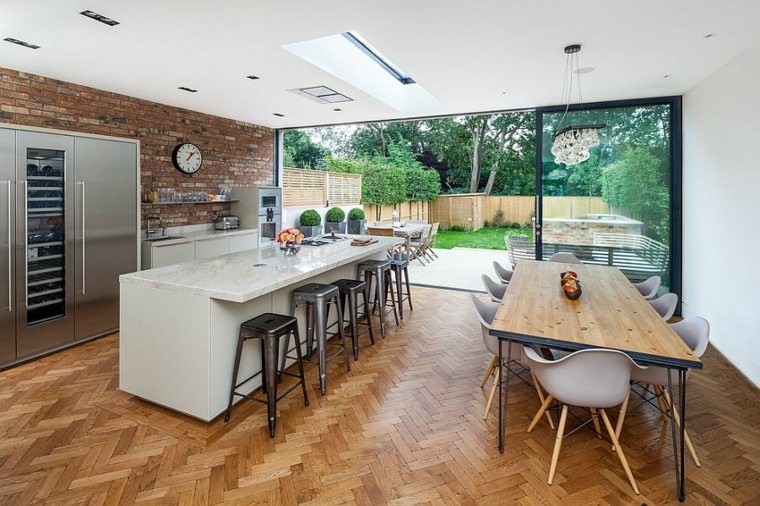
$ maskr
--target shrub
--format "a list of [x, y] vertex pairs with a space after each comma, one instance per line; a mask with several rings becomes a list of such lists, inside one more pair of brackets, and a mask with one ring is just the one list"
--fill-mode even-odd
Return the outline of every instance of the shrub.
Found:
[[517, 229], [521, 228], [521, 227], [520, 223], [516, 222], [512, 222], [510, 226], [512, 228]]
[[300, 226], [317, 226], [321, 225], [321, 216], [315, 209], [309, 209], [302, 212], [299, 219]]
[[491, 227], [491, 223], [488, 220], [484, 220], [484, 226], [485, 228], [489, 228]]
[[349, 211], [348, 218], [350, 220], [363, 220], [365, 219], [365, 215], [363, 209], [359, 208], [354, 208]]
[[502, 209], [498, 209], [495, 214], [492, 222], [492, 226], [497, 228], [501, 228], [505, 226], [505, 224], [506, 226], [504, 213]]
[[462, 227], [464, 226], [453, 224], [455, 225], [451, 225], [448, 230], [450, 231], [463, 232], [465, 231], [465, 227]]
[[340, 223], [344, 221], [345, 217], [345, 213], [342, 208], [337, 207], [333, 207], [328, 210], [326, 214], [326, 221], [332, 223]]

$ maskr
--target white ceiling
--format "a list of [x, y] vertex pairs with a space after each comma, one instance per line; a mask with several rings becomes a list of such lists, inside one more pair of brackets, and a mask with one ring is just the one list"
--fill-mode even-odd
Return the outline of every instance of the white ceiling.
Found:
[[[0, 38], [12, 37], [40, 45], [42, 49], [32, 50], [0, 41], [0, 66], [24, 71], [216, 115], [274, 127], [300, 126], [397, 118], [405, 115], [287, 52], [281, 46], [354, 29], [440, 101], [440, 108], [430, 114], [447, 114], [552, 105], [559, 101], [564, 67], [563, 46], [576, 42], [584, 44], [579, 64], [597, 69], [583, 76], [584, 102], [681, 94], [735, 56], [759, 42], [760, 1], [754, 0], [579, 0], [563, 2], [552, 0], [387, 0], [370, 2], [362, 0], [97, 0], [0, 0]], [[341, 113], [285, 90], [324, 84], [355, 99], [340, 105]], [[111, 28], [78, 14], [88, 8], [122, 23]], [[193, 94], [176, 89], [183, 85], [200, 90]], [[262, 77], [257, 82], [244, 78], [251, 73]]]

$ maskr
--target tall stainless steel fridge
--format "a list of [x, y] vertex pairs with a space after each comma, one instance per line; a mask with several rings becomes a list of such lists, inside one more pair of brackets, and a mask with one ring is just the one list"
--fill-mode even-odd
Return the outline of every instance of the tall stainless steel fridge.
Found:
[[5, 303], [0, 318], [0, 366], [115, 330], [118, 326], [118, 275], [137, 270], [137, 190], [138, 186], [137, 145], [133, 142], [29, 131], [1, 127], [0, 132], [0, 275], [1, 300]]

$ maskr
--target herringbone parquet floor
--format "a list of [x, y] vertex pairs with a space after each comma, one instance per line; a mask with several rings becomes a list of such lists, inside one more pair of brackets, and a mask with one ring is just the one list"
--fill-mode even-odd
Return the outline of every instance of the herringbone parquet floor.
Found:
[[[309, 369], [311, 407], [305, 408], [296, 394], [280, 403], [277, 438], [269, 439], [262, 405], [239, 404], [229, 425], [219, 419], [207, 425], [118, 392], [118, 335], [113, 335], [0, 373], [0, 504], [340, 504], [675, 504], [673, 467], [668, 427], [650, 407], [632, 408], [621, 438], [642, 495], [634, 496], [609, 445], [585, 429], [565, 440], [554, 486], [545, 484], [554, 435], [543, 421], [531, 435], [524, 431], [538, 404], [532, 391], [517, 381], [510, 402], [508, 450], [501, 456], [496, 449], [495, 411], [486, 423], [481, 419], [487, 393], [477, 387], [488, 361], [466, 293], [417, 288], [413, 291], [415, 308], [402, 325], [373, 347], [365, 346], [351, 373], [342, 372], [337, 363], [330, 368], [328, 395], [320, 397], [314, 369]], [[760, 504], [760, 410], [758, 393], [712, 348], [705, 356], [705, 371], [692, 375], [689, 397], [689, 430], [703, 462], [699, 470], [687, 459], [688, 504]]]

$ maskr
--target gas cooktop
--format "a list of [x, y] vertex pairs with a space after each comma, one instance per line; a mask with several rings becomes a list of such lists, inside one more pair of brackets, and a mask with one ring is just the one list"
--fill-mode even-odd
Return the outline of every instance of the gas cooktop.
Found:
[[301, 245], [314, 246], [321, 246], [345, 240], [347, 238], [333, 233], [320, 236], [312, 237], [303, 239]]

